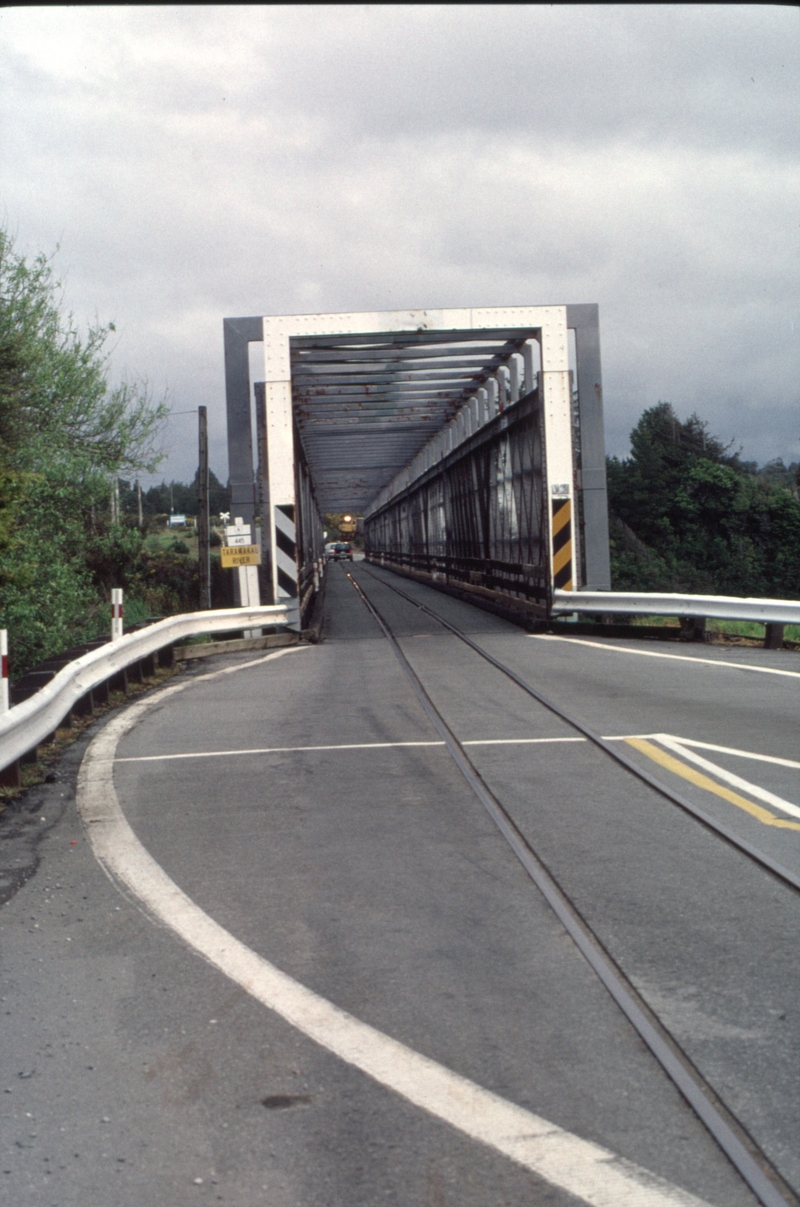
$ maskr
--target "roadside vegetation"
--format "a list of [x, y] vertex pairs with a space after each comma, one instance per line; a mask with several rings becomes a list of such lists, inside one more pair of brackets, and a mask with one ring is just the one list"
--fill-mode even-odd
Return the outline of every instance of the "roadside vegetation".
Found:
[[708, 433], [708, 425], [695, 415], [681, 422], [670, 404], [663, 402], [645, 411], [631, 434], [631, 454], [627, 459], [608, 458], [608, 475], [613, 589], [800, 599], [800, 464], [785, 465], [779, 459], [759, 469]]
[[[10, 672], [13, 679], [45, 658], [110, 631], [110, 589], [121, 586], [126, 592], [125, 627], [141, 620], [196, 606], [198, 595], [197, 553], [174, 532], [166, 532], [167, 515], [159, 516], [171, 487], [156, 487], [142, 493], [144, 515], [141, 527], [134, 474], [155, 471], [161, 458], [158, 444], [169, 410], [164, 400], [153, 400], [145, 382], [110, 385], [107, 344], [115, 325], [93, 325], [83, 334], [72, 315], [64, 313], [50, 261], [42, 254], [31, 262], [16, 253], [9, 235], [0, 229], [0, 626], [9, 632]], [[223, 503], [227, 494], [216, 478], [213, 485]]]

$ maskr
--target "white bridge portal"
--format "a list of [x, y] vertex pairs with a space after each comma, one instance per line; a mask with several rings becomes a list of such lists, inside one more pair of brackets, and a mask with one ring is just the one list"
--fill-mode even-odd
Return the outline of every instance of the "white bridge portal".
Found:
[[[248, 520], [261, 513], [265, 594], [276, 602], [297, 597], [304, 612], [313, 594], [323, 541], [322, 514], [346, 511], [362, 516], [369, 558], [455, 590], [480, 603], [499, 603], [520, 620], [548, 614], [553, 590], [608, 589], [610, 583], [598, 315], [595, 304], [260, 317], [224, 320], [229, 451], [233, 510]], [[250, 385], [248, 345], [263, 343], [264, 376]], [[255, 399], [255, 434], [251, 418], [251, 398]]]

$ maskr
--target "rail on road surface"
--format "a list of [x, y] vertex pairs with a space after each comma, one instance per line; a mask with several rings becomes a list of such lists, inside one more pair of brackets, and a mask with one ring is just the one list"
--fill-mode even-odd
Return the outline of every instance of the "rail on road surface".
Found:
[[800, 892], [800, 878], [664, 784], [520, 676], [486, 650], [442, 614], [373, 573], [366, 565], [358, 576], [345, 570], [350, 582], [388, 640], [419, 701], [441, 736], [457, 767], [529, 875], [536, 884], [592, 968], [673, 1083], [689, 1103], [763, 1207], [788, 1207], [796, 1202], [794, 1194], [749, 1135], [735, 1114], [728, 1109], [664, 1024], [617, 965], [576, 904], [517, 825], [509, 811], [484, 780], [415, 671], [386, 616], [380, 611], [372, 590], [379, 586], [388, 589], [428, 616], [555, 715], [561, 718], [633, 775], [643, 781], [767, 871], [792, 892]]

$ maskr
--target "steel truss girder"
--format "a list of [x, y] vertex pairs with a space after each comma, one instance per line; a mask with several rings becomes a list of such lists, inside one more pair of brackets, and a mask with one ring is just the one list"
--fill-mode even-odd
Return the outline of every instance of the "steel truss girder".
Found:
[[[477, 353], [468, 358], [459, 355], [459, 359], [438, 355], [437, 360], [444, 362], [433, 364], [429, 360], [404, 358], [390, 358], [383, 356], [372, 361], [364, 362], [360, 356], [358, 362], [366, 364], [361, 376], [371, 373], [379, 374], [393, 368], [409, 373], [421, 376], [443, 372], [486, 370], [504, 363], [505, 358], [498, 356], [487, 362], [485, 353]], [[294, 361], [292, 374], [294, 382], [300, 382], [328, 376], [333, 380], [355, 371], [353, 358], [349, 358], [346, 362], [338, 363], [326, 366], [316, 364], [308, 366], [305, 361]]]
[[357, 359], [358, 363], [369, 365], [374, 362], [426, 365], [431, 359], [448, 361], [455, 356], [465, 363], [478, 362], [483, 365], [491, 355], [499, 360], [518, 350], [519, 340], [512, 340], [501, 343], [494, 341], [484, 341], [482, 345], [478, 340], [466, 341], [451, 341], [454, 351], [449, 351], [442, 343], [426, 346], [430, 341], [405, 348], [399, 344], [388, 344], [384, 349], [368, 347], [346, 348], [331, 347], [324, 350], [309, 350], [296, 344], [292, 351], [293, 362], [304, 372], [306, 366], [325, 364], [331, 366], [343, 364], [348, 365]]
[[412, 386], [419, 390], [426, 391], [432, 386], [441, 387], [464, 387], [473, 382], [484, 382], [489, 375], [488, 371], [481, 370], [471, 374], [447, 372], [440, 374], [429, 372], [414, 373], [391, 371], [391, 381], [387, 381], [387, 375], [378, 373], [370, 375], [358, 374], [306, 377], [292, 378], [296, 394], [311, 394], [317, 397], [324, 397], [328, 394], [354, 387], [359, 387], [370, 393], [375, 386], [405, 389]]
[[538, 392], [513, 405], [368, 519], [366, 527], [369, 550], [398, 565], [474, 592], [501, 591], [534, 614], [544, 614], [548, 606], [550, 586], [547, 499], [544, 466], [541, 404]]
[[[393, 352], [400, 349], [447, 344], [470, 345], [488, 344], [493, 345], [500, 343], [512, 345], [533, 335], [540, 325], [538, 317], [522, 335], [520, 331], [529, 325], [522, 321], [518, 326], [478, 329], [466, 327], [458, 327], [442, 330], [431, 327], [410, 331], [395, 329], [378, 332], [365, 331], [352, 333], [321, 335], [307, 335], [289, 332], [293, 347], [301, 355], [306, 351], [333, 349], [349, 350], [363, 347], [374, 348], [382, 346]], [[296, 316], [313, 322], [318, 318], [345, 318], [350, 316]], [[523, 308], [543, 313], [545, 309], [559, 310], [564, 307], [542, 308]]]
[[[488, 420], [495, 408], [512, 403], [519, 392], [521, 353], [526, 357], [524, 377], [530, 386], [528, 348], [532, 339], [541, 343], [540, 382], [547, 447], [547, 499], [552, 484], [574, 501], [581, 470], [573, 467], [569, 418], [570, 408], [566, 332], [568, 314], [590, 338], [579, 342], [577, 371], [581, 382], [591, 376], [599, 399], [599, 356], [591, 356], [592, 329], [596, 345], [596, 308], [554, 306], [353, 315], [287, 316], [225, 321], [229, 416], [248, 411], [246, 362], [237, 369], [232, 362], [260, 332], [265, 346], [264, 457], [270, 509], [300, 507], [297, 448], [305, 448], [308, 476], [326, 496], [318, 495], [320, 507], [332, 508], [327, 482], [349, 480], [353, 491], [346, 508], [363, 508], [372, 496], [386, 498], [386, 483], [402, 459], [424, 469]], [[240, 494], [248, 492], [244, 425], [231, 438], [231, 478]], [[596, 449], [588, 459], [594, 503], [604, 497]], [[355, 432], [355, 420], [370, 428], [349, 441], [350, 456], [341, 457], [335, 429], [338, 425], [346, 439]], [[587, 449], [584, 415], [598, 427], [582, 389], [580, 402], [582, 447]], [[419, 460], [429, 434], [440, 428], [445, 438]], [[503, 515], [508, 518], [514, 497], [511, 491]], [[267, 541], [275, 542], [275, 525], [271, 522]], [[320, 398], [319, 389], [342, 392]], [[401, 483], [407, 479], [405, 470], [394, 478]], [[352, 461], [372, 461], [363, 469]], [[454, 495], [455, 508], [467, 505]], [[501, 476], [516, 472], [500, 466]], [[475, 394], [478, 400], [461, 410]]]

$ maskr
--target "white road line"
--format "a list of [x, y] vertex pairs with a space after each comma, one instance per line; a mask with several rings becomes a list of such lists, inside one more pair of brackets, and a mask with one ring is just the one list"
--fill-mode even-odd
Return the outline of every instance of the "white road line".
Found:
[[445, 742], [438, 740], [418, 741], [373, 743], [362, 743], [258, 748], [203, 751], [145, 756], [126, 756], [115, 759], [119, 763], [178, 760], [192, 758], [231, 757], [239, 755], [258, 755], [301, 752], [399, 748], [408, 747], [444, 747]]
[[565, 743], [587, 742], [585, 737], [568, 737], [530, 738], [488, 739], [464, 740], [460, 744], [464, 746], [522, 745], [537, 744]]
[[[294, 746], [186, 752], [145, 756], [123, 756], [115, 758], [116, 763], [151, 762], [216, 757], [232, 757], [240, 755], [258, 755], [328, 751], [342, 751], [426, 747], [444, 747], [445, 743], [439, 740], [423, 741], [406, 741]], [[585, 743], [588, 739], [581, 737], [549, 737], [544, 738], [480, 739], [462, 741], [461, 746], [521, 745], [565, 743]], [[602, 739], [608, 741], [626, 741], [629, 737], [656, 738], [656, 734], [637, 735], [613, 735]]]
[[681, 737], [676, 739], [684, 745], [699, 748], [752, 760], [761, 761], [791, 768], [800, 769], [800, 761], [748, 751], [736, 749]]
[[666, 653], [611, 645], [606, 643], [580, 638], [572, 638], [549, 634], [530, 634], [533, 639], [573, 643], [585, 646], [607, 650], [618, 653], [675, 660], [696, 664], [712, 666], [720, 669], [741, 670], [800, 679], [800, 671], [791, 671], [742, 663], [724, 662], [713, 659]]
[[655, 739], [676, 754], [709, 772], [717, 778], [794, 817], [800, 818], [800, 807], [769, 791], [742, 778], [699, 755], [683, 744], [681, 739], [669, 734], [658, 734]]
[[[116, 745], [150, 708], [197, 682], [193, 680], [168, 687], [112, 718], [91, 743], [81, 764], [76, 800], [96, 857], [112, 879], [119, 881], [158, 919], [225, 975], [318, 1044], [389, 1089], [473, 1139], [492, 1148], [592, 1207], [709, 1207], [703, 1201], [604, 1148], [574, 1135], [485, 1089], [362, 1022], [299, 983], [245, 946], [200, 909], [169, 877], [142, 846], [123, 815], [112, 781]], [[240, 668], [233, 667], [201, 677], [205, 679]]]

